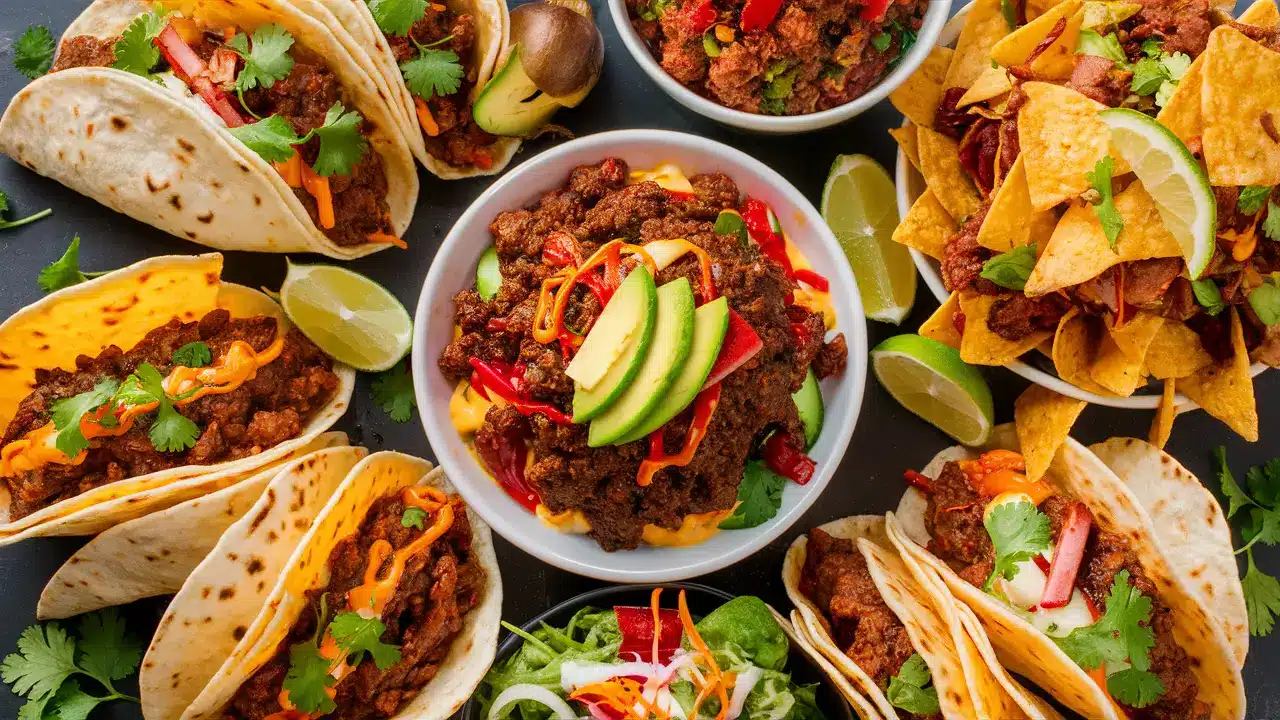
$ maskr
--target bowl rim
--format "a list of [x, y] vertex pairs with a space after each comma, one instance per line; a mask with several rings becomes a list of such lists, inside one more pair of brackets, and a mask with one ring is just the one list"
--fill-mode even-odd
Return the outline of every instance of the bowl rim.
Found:
[[896, 68], [866, 93], [838, 107], [803, 115], [775, 116], [755, 114], [729, 108], [698, 94], [672, 78], [654, 58], [630, 22], [626, 0], [608, 0], [609, 11], [619, 35], [630, 54], [649, 78], [683, 106], [715, 121], [745, 130], [773, 134], [790, 134], [807, 132], [832, 126], [853, 118], [878, 104], [907, 80], [924, 61], [935, 44], [949, 16], [952, 0], [928, 0], [928, 4], [916, 42]]
[[[1093, 404], [1124, 409], [1157, 409], [1161, 401], [1160, 394], [1148, 394], [1125, 397], [1105, 396], [1086, 390], [1021, 360], [1016, 360], [1002, 366], [1027, 380], [1062, 395]], [[913, 186], [923, 182], [922, 176], [911, 164], [903, 150], [899, 147], [896, 154], [895, 182], [899, 217], [904, 219], [918, 196], [912, 192]], [[916, 249], [910, 248], [913, 261], [930, 291], [939, 303], [945, 303], [951, 294], [946, 289], [940, 271], [940, 263]], [[963, 19], [973, 7], [975, 0], [965, 5], [947, 22], [938, 39], [938, 44], [949, 46], [956, 41], [963, 26]], [[1181, 393], [1176, 393], [1174, 402], [1178, 413], [1194, 410], [1200, 407]], [[1254, 378], [1269, 368], [1263, 363], [1252, 363], [1251, 373]], [[904, 119], [903, 127], [910, 123]]]
[[[540, 173], [544, 165], [581, 154], [584, 162], [605, 157], [620, 143], [651, 145], [673, 155], [680, 149], [708, 157], [726, 158], [780, 193], [796, 215], [794, 222], [801, 222], [835, 257], [844, 258], [839, 244], [816, 209], [795, 186], [762, 162], [736, 148], [692, 134], [656, 129], [626, 129], [584, 136], [534, 156], [501, 177], [481, 194], [452, 226], [429, 269], [416, 304], [411, 364], [419, 418], [440, 466], [452, 476], [453, 483], [468, 504], [502, 537], [539, 560], [573, 573], [612, 582], [674, 582], [725, 568], [759, 551], [789, 529], [815, 503], [833, 477], [846, 452], [861, 413], [868, 371], [868, 344], [866, 323], [855, 278], [846, 262], [824, 269], [833, 285], [846, 287], [847, 304], [836, 328], [845, 335], [849, 356], [840, 391], [846, 412], [836, 416], [829, 405], [823, 433], [834, 433], [826, 455], [814, 458], [819, 464], [814, 476], [802, 489], [802, 494], [787, 493], [775, 517], [758, 527], [736, 531], [744, 534], [742, 542], [707, 558], [674, 558], [659, 569], [628, 567], [626, 561], [594, 563], [571, 551], [562, 552], [539, 541], [509, 517], [512, 511], [530, 514], [508, 497], [501, 506], [489, 504], [474, 484], [473, 476], [479, 472], [487, 484], [495, 482], [462, 447], [455, 428], [437, 423], [434, 412], [423, 410], [449, 398], [431, 398], [427, 391], [429, 373], [438, 373], [435, 358], [425, 358], [432, 307], [449, 301], [458, 288], [457, 274], [445, 266], [449, 258], [474, 239], [476, 220], [507, 187], [525, 182], [531, 189], [524, 193], [527, 204], [548, 188]], [[641, 552], [658, 552], [682, 549], [642, 546]], [[564, 534], [540, 524], [538, 532]], [[606, 555], [625, 559], [628, 550]], [[582, 541], [596, 547], [595, 541], [582, 536]], [[789, 507], [787, 496], [798, 497]]]

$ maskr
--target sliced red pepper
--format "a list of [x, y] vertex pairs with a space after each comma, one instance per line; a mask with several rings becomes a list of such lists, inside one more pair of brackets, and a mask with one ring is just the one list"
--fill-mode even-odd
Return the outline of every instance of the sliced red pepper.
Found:
[[763, 347], [763, 342], [754, 329], [735, 311], [730, 309], [728, 328], [718, 356], [703, 387], [704, 391], [715, 385], [755, 356]]
[[197, 93], [224, 122], [229, 127], [239, 127], [245, 124], [244, 120], [226, 95], [208, 79], [208, 66], [181, 37], [171, 25], [167, 25], [155, 38], [154, 42], [176, 75]]
[[641, 462], [637, 482], [642, 488], [651, 485], [655, 473], [667, 467], [682, 467], [689, 464], [702, 440], [707, 434], [710, 422], [721, 397], [722, 386], [717, 384], [700, 392], [694, 402], [694, 413], [687, 436], [680, 452], [674, 455], [665, 455], [660, 428], [650, 435], [650, 456]]
[[486, 322], [486, 330], [490, 332], [502, 332], [506, 330], [509, 324], [508, 318], [497, 317], [499, 318], [492, 318]]
[[810, 269], [796, 269], [792, 272], [797, 281], [802, 282], [816, 290], [822, 292], [829, 292], [829, 282], [825, 277]]
[[765, 30], [772, 22], [777, 15], [782, 5], [782, 0], [748, 0], [741, 14], [741, 29], [745, 32], [751, 32]]
[[1052, 609], [1065, 606], [1070, 600], [1092, 525], [1092, 513], [1083, 503], [1075, 503], [1069, 512], [1068, 517], [1060, 533], [1040, 603], [1040, 607]]
[[704, 32], [715, 23], [718, 15], [712, 0], [700, 0], [690, 5], [686, 16], [694, 32], [700, 34]]
[[816, 468], [816, 463], [801, 450], [797, 448], [788, 434], [779, 432], [774, 434], [765, 442], [764, 453], [764, 459], [767, 466], [776, 473], [790, 479], [800, 485], [805, 485], [812, 477]]
[[496, 395], [512, 406], [523, 415], [541, 413], [554, 422], [560, 424], [572, 424], [572, 419], [557, 407], [545, 402], [531, 400], [520, 391], [516, 374], [513, 368], [504, 367], [504, 363], [489, 363], [474, 357], [469, 360], [473, 370], [471, 385], [487, 399], [491, 399], [489, 395]]
[[748, 233], [760, 248], [762, 253], [782, 266], [788, 278], [794, 279], [794, 273], [789, 258], [786, 253], [785, 242], [782, 236], [773, 230], [769, 221], [770, 210], [766, 204], [754, 198], [749, 197], [744, 204], [741, 214], [748, 229]]
[[544, 242], [542, 253], [544, 262], [555, 267], [570, 265], [576, 267], [582, 264], [584, 259], [579, 245], [575, 237], [565, 232], [552, 232]]
[[509, 495], [530, 512], [535, 512], [540, 500], [538, 493], [528, 484], [523, 471], [527, 460], [527, 449], [524, 439], [520, 437], [493, 436], [486, 441], [485, 436], [481, 434], [476, 436], [475, 443], [478, 454], [490, 472]]
[[878, 22], [883, 20], [891, 0], [866, 0], [860, 12], [861, 19], [873, 22]]
[[917, 471], [910, 469], [904, 470], [904, 480], [910, 485], [918, 489], [927, 494], [932, 494], [933, 490], [930, 478]]
[[[651, 661], [654, 637], [654, 622], [652, 609], [648, 607], [614, 606], [622, 638], [618, 653], [619, 658], [632, 659], [633, 655], [645, 661]], [[664, 608], [659, 610], [660, 632], [658, 636], [658, 662], [662, 664], [668, 663], [682, 643], [683, 629], [677, 610]]]

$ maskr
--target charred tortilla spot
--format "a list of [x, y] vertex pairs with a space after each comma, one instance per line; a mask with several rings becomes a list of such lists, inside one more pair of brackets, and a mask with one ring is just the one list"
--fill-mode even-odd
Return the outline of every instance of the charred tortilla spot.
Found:
[[[119, 324], [120, 320], [117, 318], [104, 318], [102, 321], [105, 326], [112, 327]], [[136, 498], [132, 498], [129, 500], [136, 500]]]
[[257, 591], [260, 593], [264, 590], [265, 586], [265, 581], [259, 581], [258, 585], [257, 586]]
[[59, 149], [57, 153], [58, 159], [61, 160], [65, 160], [65, 154], [63, 150]]
[[276, 497], [275, 492], [273, 488], [268, 488], [266, 496], [267, 502], [251, 522], [249, 530], [250, 535], [254, 534], [258, 528], [275, 505]]
[[246, 566], [246, 570], [249, 575], [253, 575], [259, 573], [264, 569], [264, 565], [261, 559], [255, 556], [250, 559]]
[[236, 591], [234, 586], [227, 586], [219, 590], [218, 597], [219, 600], [227, 600], [234, 597]]
[[205, 278], [207, 284], [212, 285], [216, 284], [220, 282], [220, 278], [218, 274], [210, 272], [211, 273], [206, 273]]
[[300, 517], [295, 519], [294, 523], [294, 527], [297, 529], [302, 530], [308, 527], [310, 523], [308, 519], [304, 517]]
[[179, 194], [172, 194], [169, 199], [169, 204], [173, 206], [176, 210], [182, 210], [182, 202], [181, 198]]
[[237, 167], [242, 171], [246, 173], [251, 172], [250, 168], [246, 165], [242, 163], [237, 163]]
[[234, 628], [232, 633], [233, 637], [236, 641], [240, 641], [244, 637], [247, 632], [247, 627], [240, 625]]
[[211, 616], [207, 616], [203, 619], [202, 623], [205, 624], [211, 624], [213, 619]]
[[117, 131], [123, 131], [129, 127], [128, 121], [122, 117], [113, 115], [110, 119], [112, 127]]
[[149, 553], [144, 555], [144, 558], [149, 562], [155, 562], [159, 560], [158, 556]]
[[262, 202], [261, 198], [258, 194], [254, 194], [253, 199], [255, 206], [261, 206]]
[[1274, 117], [1270, 111], [1264, 111], [1261, 116], [1260, 120], [1264, 131], [1273, 142], [1280, 143], [1280, 130], [1278, 130]]
[[234, 562], [238, 562], [239, 557], [238, 553], [233, 552], [229, 552], [227, 555], [228, 559]]
[[214, 218], [214, 213], [210, 211], [204, 214], [197, 215], [196, 219], [201, 223], [208, 224], [212, 222]]
[[275, 542], [278, 538], [278, 534], [273, 530], [268, 532], [267, 539], [268, 537], [268, 542]]
[[[165, 190], [170, 186], [170, 182], [167, 180], [161, 185], [157, 185], [148, 172], [145, 176], [145, 182], [149, 191], [152, 193], [156, 193]], [[141, 284], [146, 282], [145, 278], [140, 278]]]
[[95, 130], [95, 127], [93, 123], [88, 123], [86, 126], [86, 137], [91, 138]]
[[188, 238], [192, 240], [196, 240], [198, 236], [195, 232], [191, 231], [185, 231], [184, 233]]
[[180, 137], [177, 140], [177, 144], [184, 150], [189, 153], [194, 153], [195, 145], [184, 139]]
[[212, 591], [212, 587], [204, 587], [201, 592], [202, 599], [207, 599], [211, 595]]

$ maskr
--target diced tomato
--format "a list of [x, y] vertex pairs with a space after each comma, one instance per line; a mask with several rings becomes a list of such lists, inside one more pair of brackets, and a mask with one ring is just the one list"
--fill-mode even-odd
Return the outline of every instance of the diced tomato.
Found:
[[1059, 537], [1040, 604], [1044, 608], [1056, 608], [1065, 606], [1070, 600], [1092, 525], [1092, 513], [1084, 504], [1076, 502], [1072, 507]]
[[718, 383], [753, 357], [762, 349], [763, 343], [756, 331], [735, 311], [730, 309], [728, 328], [718, 356], [703, 387], [704, 390]]
[[704, 32], [716, 22], [717, 12], [712, 0], [697, 0], [688, 7], [686, 16], [688, 21], [695, 33], [700, 34]]
[[764, 459], [767, 466], [776, 473], [785, 477], [801, 485], [805, 485], [811, 479], [816, 468], [816, 463], [794, 444], [789, 435], [779, 432], [774, 434], [766, 441], [764, 451]]
[[747, 0], [741, 15], [741, 29], [745, 32], [750, 32], [764, 30], [769, 26], [777, 15], [782, 5], [782, 0]]
[[866, 0], [862, 7], [860, 14], [861, 19], [873, 22], [878, 22], [883, 20], [886, 11], [890, 4], [890, 0]]
[[[628, 660], [633, 653], [646, 663], [651, 661], [654, 636], [654, 625], [652, 609], [648, 607], [618, 606], [614, 608], [622, 636], [622, 641], [618, 651], [619, 657], [626, 656]], [[670, 661], [676, 649], [681, 646], [683, 631], [678, 612], [674, 609], [659, 609], [661, 628], [658, 638], [658, 662], [665, 664]]]

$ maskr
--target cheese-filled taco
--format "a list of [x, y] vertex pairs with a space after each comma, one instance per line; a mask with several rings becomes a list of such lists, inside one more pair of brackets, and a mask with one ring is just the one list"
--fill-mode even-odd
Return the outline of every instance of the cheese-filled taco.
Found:
[[[911, 487], [887, 525], [909, 563], [940, 576], [949, 595], [977, 616], [1004, 666], [1036, 683], [1064, 704], [1087, 718], [1243, 719], [1245, 702], [1240, 671], [1248, 644], [1242, 595], [1221, 510], [1186, 471], [1151, 474], [1151, 459], [1138, 440], [1101, 447], [1130, 479], [1123, 481], [1100, 458], [1068, 437], [1059, 445], [1042, 477], [1033, 481], [1025, 474], [1037, 449], [1032, 436], [1010, 425], [997, 427], [989, 443], [977, 451], [959, 447], [944, 451], [921, 473], [907, 472]], [[1178, 537], [1172, 528], [1186, 526], [1189, 509], [1198, 508], [1196, 522], [1217, 529]], [[1230, 561], [1230, 571], [1196, 572], [1195, 568]]]
[[185, 239], [221, 249], [273, 252], [316, 252], [340, 259], [358, 257], [402, 242], [419, 190], [413, 157], [387, 95], [325, 24], [282, 0], [180, 0], [153, 6], [140, 0], [94, 0], [63, 35], [50, 72], [19, 92], [0, 121], [0, 150], [22, 164], [112, 208]]
[[[403, 718], [442, 720], [460, 708], [480, 681], [495, 655], [501, 607], [501, 581], [488, 527], [463, 504], [442, 472], [423, 460], [389, 451], [368, 456], [353, 468], [318, 513], [298, 515], [298, 519], [315, 517], [275, 576], [264, 571], [281, 554], [262, 533], [223, 543], [205, 562], [217, 564], [230, 554], [251, 559], [237, 572], [208, 575], [197, 569], [171, 604], [144, 659], [140, 679], [144, 715], [150, 720], [213, 718]], [[279, 498], [272, 521], [292, 526], [286, 498]], [[209, 641], [214, 651], [193, 664], [193, 646]]]
[[987, 661], [993, 653], [981, 637], [973, 638], [935, 578], [913, 572], [887, 534], [884, 516], [855, 516], [827, 523], [798, 538], [789, 549], [783, 567], [783, 580], [803, 629], [803, 637], [839, 671], [842, 691], [847, 695], [859, 695], [865, 702], [850, 701], [864, 720], [933, 720], [937, 718], [1059, 718], [1058, 713], [1019, 685], [998, 664]]
[[354, 370], [338, 364], [287, 322], [279, 305], [258, 291], [221, 281], [222, 255], [155, 257], [51, 294], [0, 323], [0, 428], [0, 546], [39, 535], [86, 535], [231, 485], [270, 465], [294, 458], [344, 413], [354, 386]]

